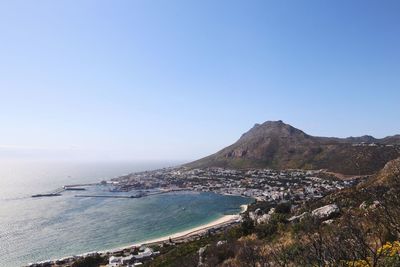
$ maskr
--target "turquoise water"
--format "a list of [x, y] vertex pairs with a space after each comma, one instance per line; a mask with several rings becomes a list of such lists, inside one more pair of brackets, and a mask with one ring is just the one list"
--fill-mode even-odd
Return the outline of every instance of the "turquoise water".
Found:
[[[81, 192], [65, 191], [61, 197], [31, 199], [31, 194], [49, 191], [68, 183], [89, 182], [94, 182], [104, 178], [110, 178], [130, 172], [166, 166], [167, 163], [140, 164], [124, 163], [38, 163], [31, 165], [25, 163], [3, 166], [0, 170], [0, 178], [3, 185], [10, 185], [10, 187], [0, 187], [0, 251], [0, 266], [18, 266], [32, 262], [88, 252], [114, 248], [167, 235], [194, 227], [206, 223], [223, 215], [238, 213], [242, 204], [249, 203], [249, 199], [230, 196], [223, 196], [211, 193], [203, 193], [183, 192], [152, 196], [136, 199], [82, 198], [73, 197]], [[108, 193], [108, 188], [103, 186], [88, 187], [89, 192], [84, 193]]]

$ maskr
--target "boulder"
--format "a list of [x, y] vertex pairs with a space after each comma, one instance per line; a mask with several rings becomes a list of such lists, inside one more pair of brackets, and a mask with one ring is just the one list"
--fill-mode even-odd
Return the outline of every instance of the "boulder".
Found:
[[372, 209], [374, 209], [380, 206], [380, 202], [376, 200], [374, 201], [373, 202], [370, 206], [369, 208]]
[[198, 250], [199, 258], [198, 266], [205, 266], [204, 261], [203, 263], [204, 259], [203, 256], [206, 250], [209, 246], [210, 245], [205, 245], [207, 246], [202, 247]]
[[270, 220], [271, 216], [270, 214], [265, 214], [257, 218], [257, 224], [260, 224], [268, 222]]
[[275, 213], [275, 208], [271, 208], [268, 213], [269, 215], [273, 215], [271, 214]]
[[364, 201], [360, 204], [359, 208], [361, 209], [365, 209], [364, 210], [368, 208], [368, 205], [366, 201]]
[[217, 248], [219, 246], [221, 246], [227, 243], [227, 240], [221, 240], [217, 242], [216, 244]]
[[358, 207], [361, 209], [367, 210], [368, 209], [374, 209], [380, 206], [380, 202], [376, 200], [371, 203], [373, 204], [368, 205], [368, 203], [366, 201], [362, 202], [360, 206]]
[[305, 216], [306, 217], [308, 214], [309, 216], [309, 212], [303, 212], [302, 214], [295, 216], [293, 216], [287, 220], [290, 222], [298, 222], [303, 220]]
[[313, 210], [311, 214], [315, 217], [322, 220], [326, 220], [331, 218], [333, 216], [338, 214], [340, 210], [338, 206], [335, 204], [331, 204], [324, 206], [317, 209]]
[[332, 219], [328, 219], [330, 220], [326, 220], [321, 223], [324, 224], [329, 225], [333, 223], [335, 221]]

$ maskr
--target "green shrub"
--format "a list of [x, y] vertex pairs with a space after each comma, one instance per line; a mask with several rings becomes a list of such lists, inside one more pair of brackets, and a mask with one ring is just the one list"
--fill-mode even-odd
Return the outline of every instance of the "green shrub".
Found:
[[291, 210], [291, 204], [288, 202], [284, 203], [280, 203], [275, 207], [275, 211], [276, 213], [289, 214]]
[[278, 228], [277, 224], [273, 223], [267, 223], [263, 224], [260, 224], [256, 226], [256, 233], [259, 239], [272, 239], [277, 232]]
[[103, 258], [98, 255], [97, 256], [89, 257], [85, 257], [87, 258], [77, 260], [76, 262], [72, 264], [72, 267], [96, 267], [100, 265], [100, 264], [104, 264], [107, 263], [104, 258]]
[[243, 219], [241, 225], [241, 231], [243, 235], [248, 235], [252, 233], [253, 233], [254, 229], [254, 223], [250, 218], [248, 214], [245, 214], [243, 217]]

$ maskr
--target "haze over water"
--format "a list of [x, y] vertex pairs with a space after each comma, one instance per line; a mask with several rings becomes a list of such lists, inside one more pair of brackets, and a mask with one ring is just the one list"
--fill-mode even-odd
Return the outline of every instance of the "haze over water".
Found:
[[[86, 163], [70, 162], [9, 162], [0, 164], [0, 237], [0, 266], [18, 266], [32, 262], [79, 254], [90, 251], [109, 249], [167, 235], [206, 223], [225, 214], [238, 213], [242, 204], [248, 203], [249, 199], [239, 197], [223, 196], [210, 193], [177, 193], [152, 196], [136, 199], [76, 198], [77, 192], [64, 192], [61, 197], [39, 198], [30, 198], [32, 194], [48, 192], [67, 184], [95, 182], [132, 172], [158, 168], [173, 165], [175, 163], [143, 163], [115, 162], [111, 163], [97, 162]], [[85, 193], [92, 194], [96, 193], [107, 194], [110, 188], [103, 186], [89, 187]]]

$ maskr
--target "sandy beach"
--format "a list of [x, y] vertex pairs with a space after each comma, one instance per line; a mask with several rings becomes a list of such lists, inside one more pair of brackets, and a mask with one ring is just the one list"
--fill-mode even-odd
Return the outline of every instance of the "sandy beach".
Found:
[[159, 238], [146, 241], [139, 244], [140, 245], [147, 245], [165, 242], [170, 240], [175, 241], [180, 241], [191, 236], [205, 234], [209, 229], [219, 228], [239, 221], [242, 216], [239, 215], [247, 211], [248, 205], [241, 205], [241, 213], [234, 215], [225, 215], [220, 218], [205, 224], [183, 231], [167, 236]]
[[[134, 247], [145, 245], [154, 245], [163, 243], [169, 241], [170, 239], [174, 242], [183, 242], [188, 238], [192, 236], [205, 234], [209, 230], [224, 227], [236, 223], [240, 220], [240, 213], [235, 215], [225, 215], [217, 219], [205, 224], [183, 231], [179, 232], [169, 235], [158, 238], [153, 239], [130, 245], [114, 249], [99, 252], [99, 253], [114, 252], [120, 251]], [[247, 210], [247, 205], [242, 205], [241, 208], [242, 208], [241, 213]]]
[[139, 244], [140, 245], [146, 245], [165, 242], [170, 240], [170, 238], [174, 241], [180, 240], [195, 235], [199, 235], [203, 234], [209, 230], [214, 228], [218, 228], [224, 226], [237, 222], [240, 218], [240, 215], [226, 215], [214, 221], [213, 221], [206, 224], [195, 227], [188, 230], [183, 231], [167, 236], [151, 240], [146, 241]]

